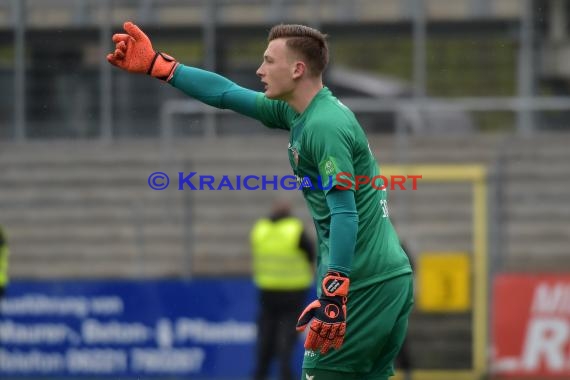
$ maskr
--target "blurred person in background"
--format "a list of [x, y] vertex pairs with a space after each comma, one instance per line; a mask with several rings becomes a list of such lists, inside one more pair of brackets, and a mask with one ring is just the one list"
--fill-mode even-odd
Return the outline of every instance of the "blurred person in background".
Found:
[[260, 121], [267, 127], [289, 131], [288, 155], [291, 166], [298, 180], [316, 228], [318, 240], [317, 269], [317, 299], [303, 310], [297, 322], [297, 330], [302, 331], [309, 327], [305, 343], [302, 380], [384, 380], [394, 374], [394, 362], [406, 335], [409, 315], [413, 305], [413, 288], [412, 269], [389, 218], [386, 188], [378, 191], [380, 184], [357, 187], [355, 177], [379, 178], [380, 170], [363, 130], [352, 112], [323, 85], [323, 74], [329, 59], [326, 35], [315, 29], [301, 25], [276, 25], [271, 29], [261, 65], [256, 72], [264, 86], [264, 92], [249, 90], [218, 74], [181, 64], [167, 54], [155, 51], [148, 36], [132, 22], [125, 22], [124, 33], [112, 35], [116, 50], [106, 56], [110, 63], [128, 72], [146, 74], [166, 82], [190, 96], [211, 106], [230, 109]]
[[258, 319], [258, 333], [255, 380], [264, 380], [268, 377], [270, 366], [274, 358], [278, 359], [279, 380], [293, 380], [292, 359], [298, 335], [295, 328], [299, 311], [305, 304], [313, 279], [313, 266], [315, 258], [315, 247], [304, 228], [302, 220], [291, 215], [291, 203], [283, 198], [273, 202], [271, 214], [258, 220], [253, 226], [250, 237], [253, 257], [253, 271], [254, 281], [259, 290], [259, 301], [260, 311]]
[[1, 302], [5, 294], [9, 279], [8, 274], [8, 261], [9, 251], [7, 239], [3, 229], [0, 224], [0, 316], [1, 314]]

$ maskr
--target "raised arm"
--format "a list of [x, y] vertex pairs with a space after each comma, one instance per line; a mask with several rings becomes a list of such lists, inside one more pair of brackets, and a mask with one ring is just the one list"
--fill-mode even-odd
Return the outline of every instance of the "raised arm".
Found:
[[196, 68], [183, 65], [167, 54], [155, 51], [149, 38], [140, 28], [131, 22], [126, 22], [123, 27], [126, 33], [113, 35], [113, 41], [116, 45], [114, 52], [107, 55], [107, 60], [115, 66], [132, 73], [146, 74], [169, 83], [190, 96], [204, 103], [218, 108], [229, 109], [260, 121], [269, 127], [289, 129], [288, 121], [291, 111], [286, 103], [267, 99], [263, 93], [247, 89], [218, 74]]
[[249, 117], [260, 120], [260, 117], [257, 108], [258, 97], [265, 97], [262, 93], [251, 90], [240, 86], [227, 78], [215, 73], [197, 68], [179, 64], [176, 68], [173, 76], [169, 83], [190, 96], [200, 101], [216, 108], [229, 109]]

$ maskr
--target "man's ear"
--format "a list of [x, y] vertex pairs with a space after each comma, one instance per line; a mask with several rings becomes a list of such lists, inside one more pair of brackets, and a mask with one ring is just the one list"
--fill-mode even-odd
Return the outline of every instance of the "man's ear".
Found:
[[300, 61], [296, 61], [294, 65], [292, 76], [294, 80], [299, 78], [306, 72], [307, 68], [304, 62]]

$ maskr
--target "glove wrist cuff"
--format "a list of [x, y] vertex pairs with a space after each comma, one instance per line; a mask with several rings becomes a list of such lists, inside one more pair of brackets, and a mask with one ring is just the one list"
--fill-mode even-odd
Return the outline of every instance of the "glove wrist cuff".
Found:
[[337, 272], [329, 272], [324, 278], [322, 282], [322, 290], [323, 294], [329, 297], [336, 297], [334, 296], [346, 297], [348, 294], [350, 281], [348, 277]]
[[173, 77], [175, 67], [179, 64], [174, 58], [164, 53], [160, 52], [156, 52], [147, 71], [147, 75], [149, 75], [161, 80], [168, 81]]

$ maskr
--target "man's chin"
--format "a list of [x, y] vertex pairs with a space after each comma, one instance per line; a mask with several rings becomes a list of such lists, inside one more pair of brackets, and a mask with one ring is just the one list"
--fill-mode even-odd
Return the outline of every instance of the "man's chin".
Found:
[[275, 100], [282, 100], [282, 97], [278, 94], [273, 93], [269, 91], [265, 91], [265, 95], [268, 99]]

